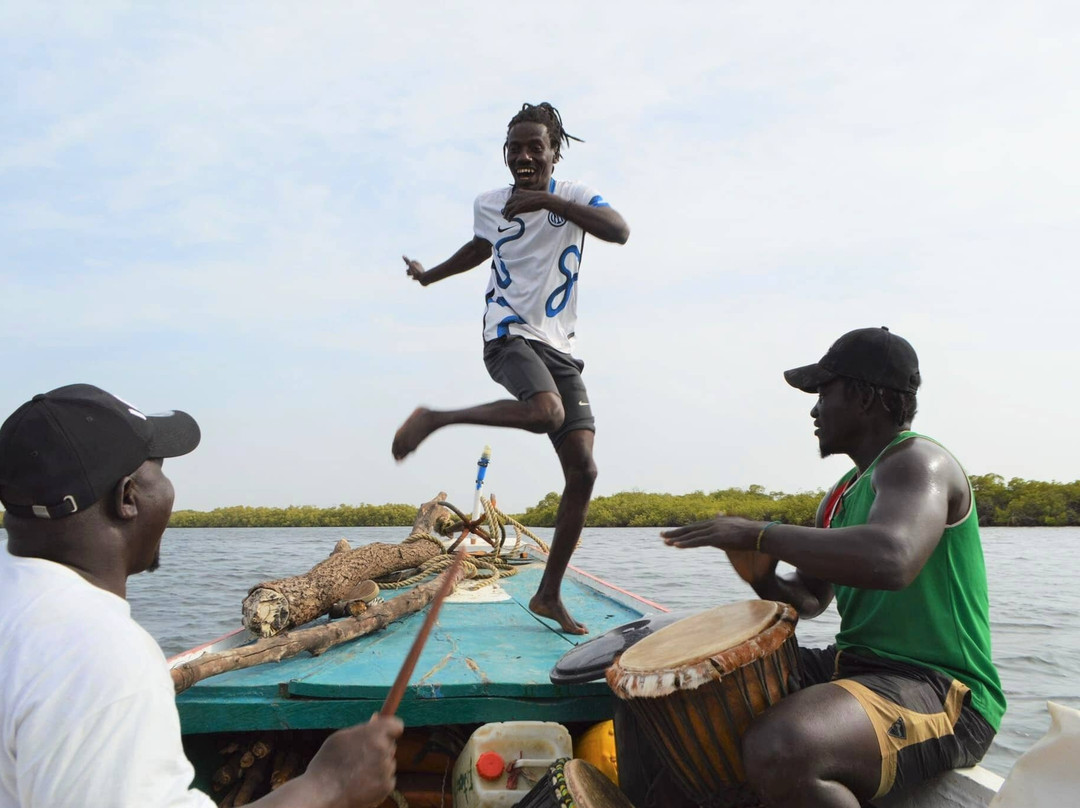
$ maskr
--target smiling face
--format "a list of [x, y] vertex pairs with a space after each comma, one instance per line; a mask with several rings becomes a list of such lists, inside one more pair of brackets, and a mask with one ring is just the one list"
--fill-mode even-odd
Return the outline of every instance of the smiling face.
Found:
[[550, 135], [547, 126], [540, 123], [524, 122], [516, 124], [509, 130], [504, 150], [505, 161], [513, 176], [515, 187], [524, 190], [547, 190], [552, 174], [554, 165], [558, 159], [552, 146]]

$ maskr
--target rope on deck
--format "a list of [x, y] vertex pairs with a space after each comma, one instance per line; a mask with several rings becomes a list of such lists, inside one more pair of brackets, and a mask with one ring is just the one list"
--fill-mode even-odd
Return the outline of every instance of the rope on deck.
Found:
[[[524, 534], [546, 553], [550, 551], [548, 545], [521, 523], [497, 509], [488, 498], [480, 497], [486, 519], [486, 526], [481, 524], [484, 520], [471, 521], [458, 509], [449, 503], [442, 503], [458, 516], [457, 520], [447, 520], [437, 525], [437, 529], [446, 537], [461, 530], [461, 535], [451, 546], [455, 546], [471, 533], [480, 536], [491, 543], [491, 552], [467, 555], [464, 560], [464, 577], [479, 581], [474, 588], [491, 585], [500, 579], [514, 575], [518, 570], [504, 558], [504, 549], [506, 542], [506, 525], [512, 526], [514, 533], [514, 546], [508, 551], [511, 556], [520, 551]], [[438, 545], [441, 552], [423, 563], [416, 574], [403, 580], [394, 582], [378, 582], [381, 589], [402, 589], [413, 585], [438, 574], [450, 566], [453, 559], [440, 536], [429, 533], [413, 533], [403, 543], [430, 541]]]

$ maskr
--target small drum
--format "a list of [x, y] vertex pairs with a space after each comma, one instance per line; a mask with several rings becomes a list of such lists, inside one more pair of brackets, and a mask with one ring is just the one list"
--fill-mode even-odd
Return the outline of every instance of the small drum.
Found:
[[629, 648], [607, 671], [606, 678], [615, 695], [624, 700], [687, 795], [699, 805], [753, 806], [759, 803], [746, 785], [741, 753], [741, 738], [755, 717], [787, 695], [798, 672], [798, 651], [794, 635], [797, 614], [790, 605], [772, 601], [754, 600], [714, 608], [667, 626]]
[[591, 764], [583, 760], [563, 758], [552, 765], [542, 779], [538, 781], [522, 800], [514, 808], [635, 808], [625, 795], [604, 775]]

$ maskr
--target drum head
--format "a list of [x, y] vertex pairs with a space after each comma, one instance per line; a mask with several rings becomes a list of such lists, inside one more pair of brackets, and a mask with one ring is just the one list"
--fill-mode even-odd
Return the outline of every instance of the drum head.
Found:
[[643, 639], [625, 652], [619, 660], [620, 667], [627, 672], [638, 671], [643, 672], [680, 667], [696, 663], [739, 645], [760, 634], [775, 623], [785, 606], [775, 601], [751, 600], [716, 607], [676, 622]]
[[656, 614], [639, 619], [610, 630], [576, 646], [561, 657], [548, 675], [553, 684], [570, 684], [602, 679], [606, 670], [620, 654], [644, 638], [690, 615], [687, 611]]
[[633, 808], [632, 804], [613, 782], [587, 761], [572, 758], [564, 764], [564, 774], [568, 790], [576, 808]]

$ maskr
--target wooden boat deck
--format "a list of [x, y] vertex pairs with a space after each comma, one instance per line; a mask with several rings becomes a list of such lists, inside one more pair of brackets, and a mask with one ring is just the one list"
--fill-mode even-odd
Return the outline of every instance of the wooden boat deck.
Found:
[[[541, 561], [519, 566], [518, 574], [499, 582], [501, 600], [472, 602], [470, 594], [459, 592], [444, 604], [397, 713], [412, 728], [534, 719], [573, 724], [611, 719], [615, 699], [604, 680], [557, 686], [548, 678], [552, 667], [571, 647], [649, 614], [668, 610], [571, 567], [563, 584], [563, 596], [571, 613], [590, 628], [590, 634], [581, 637], [563, 634], [526, 608], [543, 570]], [[222, 733], [296, 729], [326, 730], [362, 722], [378, 711], [423, 620], [423, 610], [388, 626], [385, 630], [331, 649], [318, 658], [305, 654], [289, 660], [219, 675], [204, 681], [177, 697], [186, 747], [199, 773], [195, 785], [209, 789], [209, 775], [220, 762], [217, 751]], [[984, 808], [1000, 786], [1002, 778], [978, 767], [945, 773], [926, 784], [872, 802], [884, 808]], [[239, 633], [205, 649], [237, 644]]]
[[[544, 568], [541, 562], [519, 565], [517, 574], [499, 581], [496, 601], [481, 589], [475, 596], [460, 591], [444, 603], [397, 713], [410, 726], [535, 719], [561, 722], [598, 721], [613, 716], [613, 696], [603, 680], [571, 685], [554, 685], [548, 677], [552, 667], [571, 648], [610, 629], [664, 609], [571, 568], [563, 584], [563, 600], [573, 615], [591, 629], [589, 635], [573, 636], [556, 631], [554, 623], [537, 617], [526, 608]], [[424, 618], [422, 612], [409, 616], [379, 632], [333, 648], [316, 658], [306, 654], [281, 662], [218, 675], [177, 696], [183, 734], [230, 731], [337, 728], [364, 721], [378, 711]], [[383, 597], [392, 597], [396, 591], [384, 590]]]

